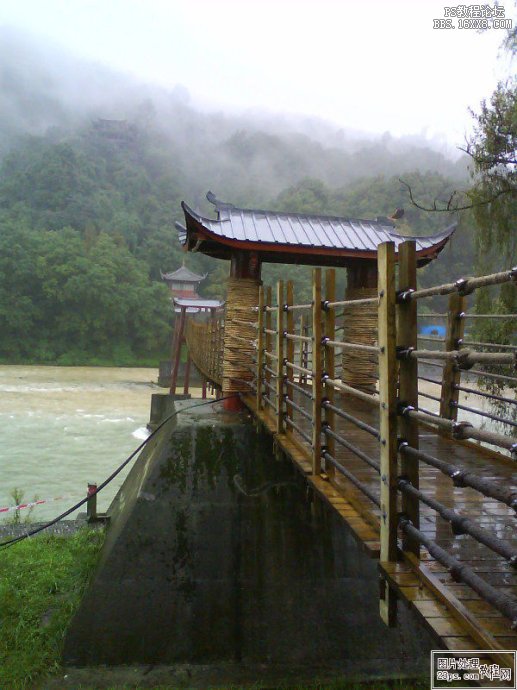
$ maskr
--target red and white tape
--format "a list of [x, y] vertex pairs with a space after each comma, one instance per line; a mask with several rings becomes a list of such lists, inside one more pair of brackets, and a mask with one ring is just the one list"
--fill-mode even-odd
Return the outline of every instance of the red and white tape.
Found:
[[38, 500], [31, 502], [24, 503], [14, 506], [4, 507], [0, 508], [0, 513], [5, 513], [34, 507], [43, 504], [60, 500], [70, 499], [79, 494], [73, 494], [71, 495], [66, 495], [45, 499]]

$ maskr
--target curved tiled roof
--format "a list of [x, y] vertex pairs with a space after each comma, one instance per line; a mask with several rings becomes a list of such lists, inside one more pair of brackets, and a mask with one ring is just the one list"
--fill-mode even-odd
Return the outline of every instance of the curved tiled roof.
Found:
[[182, 282], [201, 282], [207, 275], [200, 275], [196, 274], [183, 265], [180, 268], [173, 272], [165, 273], [160, 272], [163, 280], [168, 280]]
[[216, 308], [221, 307], [224, 303], [223, 301], [216, 299], [206, 299], [202, 297], [194, 298], [188, 298], [176, 297], [172, 299], [176, 305], [186, 307], [195, 307]]
[[271, 252], [279, 251], [309, 254], [316, 252], [319, 256], [326, 255], [365, 258], [375, 258], [379, 244], [393, 240], [396, 249], [400, 243], [414, 238], [418, 256], [430, 260], [444, 247], [456, 228], [455, 224], [449, 226], [439, 233], [429, 236], [405, 236], [398, 233], [391, 219], [382, 217], [372, 220], [260, 210], [242, 209], [227, 203], [217, 201], [210, 192], [206, 197], [216, 206], [218, 218], [212, 219], [202, 216], [182, 202], [186, 223], [186, 229], [177, 224], [181, 239], [188, 249], [191, 240], [195, 237], [197, 242], [203, 239], [237, 248]]

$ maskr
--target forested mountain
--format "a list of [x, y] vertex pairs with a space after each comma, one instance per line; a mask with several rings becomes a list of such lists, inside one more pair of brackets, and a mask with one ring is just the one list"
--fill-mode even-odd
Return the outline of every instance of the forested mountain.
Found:
[[[187, 90], [179, 87], [170, 93], [143, 85], [27, 44], [22, 61], [18, 39], [16, 60], [7, 40], [1, 43], [0, 95], [0, 357], [9, 361], [83, 362], [88, 361], [138, 362], [166, 353], [171, 311], [167, 291], [160, 279], [160, 270], [173, 270], [184, 258], [193, 269], [210, 273], [201, 290], [208, 295], [222, 295], [228, 265], [202, 256], [182, 255], [173, 222], [181, 219], [181, 199], [204, 212], [212, 212], [204, 197], [209, 188], [219, 197], [242, 206], [360, 217], [388, 216], [397, 206], [407, 209], [400, 231], [422, 235], [436, 231], [452, 222], [440, 214], [427, 214], [411, 207], [399, 176], [410, 183], [421, 200], [445, 199], [465, 178], [465, 160], [452, 161], [418, 141], [393, 139], [390, 135], [368, 139], [356, 132], [348, 133], [322, 121], [239, 115], [202, 112], [190, 104]], [[427, 270], [438, 275], [454, 256], [454, 247]], [[468, 267], [470, 235], [466, 224], [460, 231], [464, 261]], [[300, 291], [306, 289], [307, 269], [291, 267]], [[276, 265], [265, 269], [265, 279], [279, 275], [282, 269]]]

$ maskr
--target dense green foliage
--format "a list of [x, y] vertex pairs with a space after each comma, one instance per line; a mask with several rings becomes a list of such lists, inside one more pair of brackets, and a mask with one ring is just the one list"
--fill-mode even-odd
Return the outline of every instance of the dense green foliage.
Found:
[[[206, 163], [204, 173], [197, 178], [198, 160], [155, 123], [147, 122], [145, 126], [133, 123], [120, 137], [113, 137], [91, 124], [71, 135], [26, 136], [3, 159], [0, 169], [0, 359], [11, 362], [104, 363], [124, 364], [150, 362], [166, 354], [170, 331], [171, 312], [168, 292], [160, 277], [160, 271], [174, 270], [185, 257], [175, 236], [174, 221], [182, 218], [180, 203], [182, 197], [210, 212], [202, 196], [213, 182], [219, 195], [249, 207], [262, 200], [263, 205], [283, 210], [362, 217], [390, 214], [396, 206], [407, 206], [404, 188], [396, 177], [359, 178], [336, 189], [315, 178], [303, 177], [294, 185], [285, 186], [294, 175], [313, 170], [292, 138], [239, 131], [225, 141]], [[210, 273], [201, 290], [208, 296], [223, 297], [228, 265], [202, 256], [187, 256], [187, 263], [196, 270]], [[431, 172], [406, 174], [418, 190], [432, 197], [441, 194], [454, 181]], [[441, 227], [436, 219], [409, 208], [400, 232], [431, 233]], [[304, 298], [309, 285], [307, 267], [291, 267], [290, 274], [295, 280], [298, 295]], [[350, 153], [332, 153], [318, 145], [322, 166], [334, 156], [341, 166]], [[266, 172], [267, 165], [284, 185], [269, 195], [271, 177]], [[285, 270], [275, 265], [266, 268], [264, 278], [272, 281]], [[202, 182], [209, 169], [213, 174], [212, 182]], [[263, 175], [253, 176], [252, 170], [263, 166]], [[337, 286], [344, 288], [344, 271]]]
[[[517, 215], [517, 79], [505, 84], [499, 84], [488, 103], [484, 101], [476, 118], [476, 131], [469, 147], [474, 163], [474, 185], [469, 194], [472, 204], [477, 226], [476, 239], [476, 253], [478, 269], [482, 271], [499, 270], [514, 265], [517, 259], [517, 233], [515, 229], [515, 219]], [[510, 284], [506, 284], [496, 293], [495, 310], [505, 313], [515, 313], [517, 309], [516, 291]], [[478, 308], [482, 311], [490, 306], [491, 296], [479, 292]]]
[[[167, 191], [172, 183], [157, 155], [153, 160], [157, 180], [152, 179], [153, 164], [143, 165], [140, 157], [149, 149], [126, 149], [92, 136], [65, 143], [53, 143], [45, 139], [31, 137], [4, 159], [0, 175], [0, 356], [6, 360], [69, 363], [105, 361], [121, 364], [149, 360], [166, 350], [169, 330], [170, 306], [166, 285], [153, 279], [159, 278], [160, 262], [178, 264], [180, 251], [171, 243], [170, 220], [174, 198]], [[166, 220], [170, 231], [162, 230]]]
[[[473, 160], [473, 185], [468, 194], [476, 227], [475, 238], [476, 271], [484, 274], [507, 269], [517, 264], [517, 234], [514, 221], [517, 216], [517, 79], [500, 83], [488, 101], [483, 101], [479, 112], [475, 116], [476, 127], [474, 135], [469, 143], [468, 150]], [[476, 291], [475, 308], [480, 313], [517, 314], [517, 292], [514, 284], [508, 282], [498, 287]], [[477, 319], [473, 331], [475, 339], [481, 342], [517, 343], [517, 334], [514, 318], [502, 319]], [[517, 387], [508, 381], [504, 382], [484, 378], [482, 383], [494, 393], [501, 394], [505, 386], [513, 387], [517, 396]], [[491, 368], [493, 372], [512, 377], [515, 373], [512, 366]], [[503, 402], [494, 402], [494, 406], [504, 415], [509, 407]], [[517, 418], [517, 410], [512, 407], [513, 419]]]
[[[167, 354], [172, 314], [168, 294], [159, 273], [176, 269], [184, 258], [191, 269], [209, 274], [200, 289], [207, 297], [223, 297], [228, 265], [200, 255], [182, 254], [173, 223], [182, 220], [181, 199], [205, 213], [214, 211], [204, 197], [209, 188], [220, 198], [248, 208], [265, 208], [366, 218], [390, 215], [397, 206], [405, 208], [405, 217], [396, 225], [402, 234], [432, 234], [459, 219], [459, 230], [439, 258], [418, 274], [423, 285], [442, 282], [481, 270], [500, 268], [512, 262], [517, 250], [511, 221], [515, 214], [515, 83], [501, 85], [476, 118], [476, 131], [465, 156], [453, 162], [422, 137], [365, 136], [314, 118], [254, 113], [243, 116], [193, 108], [187, 88], [179, 86], [168, 92], [82, 62], [10, 30], [0, 28], [0, 52], [5, 77], [0, 100], [0, 361], [125, 364], [151, 362]], [[473, 212], [465, 214], [428, 213], [410, 204], [407, 184], [422, 207], [447, 207], [452, 190], [464, 190], [461, 198], [475, 204]], [[309, 268], [291, 265], [288, 270], [301, 300], [308, 296]], [[263, 274], [268, 283], [287, 273], [281, 265], [266, 265]], [[473, 182], [467, 184], [468, 155], [473, 163]], [[511, 306], [504, 287], [500, 297], [502, 308]], [[339, 271], [338, 292], [344, 291], [345, 271]], [[510, 184], [514, 194], [497, 195], [500, 188]], [[62, 76], [73, 73], [73, 90]], [[491, 203], [476, 204], [487, 197]], [[115, 119], [98, 121], [97, 116]]]
[[2, 613], [2, 634], [0, 638], [0, 676], [2, 687], [12, 690], [34, 687], [34, 680], [44, 674], [57, 670], [60, 664], [61, 648], [66, 628], [80, 601], [81, 595], [95, 564], [103, 539], [103, 533], [83, 530], [70, 537], [43, 536], [17, 544], [1, 553], [0, 606]]
[[[276, 210], [304, 213], [315, 213], [356, 218], [374, 218], [380, 215], [390, 215], [397, 207], [406, 209], [403, 219], [397, 223], [397, 231], [404, 235], [431, 235], [443, 229], [455, 219], [424, 212], [408, 204], [407, 189], [396, 176], [388, 178], [377, 176], [370, 178], [361, 178], [342, 188], [333, 189], [316, 179], [304, 179], [297, 185], [284, 190], [274, 201], [272, 205]], [[439, 259], [420, 271], [419, 278], [423, 285], [438, 284], [471, 272], [474, 252], [472, 226], [465, 219], [458, 219], [459, 225], [452, 240], [443, 251]], [[423, 173], [414, 172], [405, 177], [417, 193], [427, 200], [443, 197], [448, 193], [452, 180], [436, 173]], [[289, 277], [295, 280], [296, 295], [302, 302], [310, 299], [310, 267], [290, 266]], [[285, 270], [282, 266], [268, 265], [264, 271], [264, 278], [268, 283], [285, 277]], [[337, 271], [337, 293], [343, 295], [346, 279], [345, 271]]]
[[0, 317], [3, 325], [1, 339], [3, 356], [12, 360], [70, 363], [83, 362], [88, 354], [124, 362], [156, 352], [159, 339], [167, 329], [168, 293], [164, 286], [149, 281], [145, 264], [134, 257], [123, 244], [103, 232], [86, 242], [78, 231], [67, 228], [54, 231], [34, 231], [13, 222], [4, 224], [0, 240]]

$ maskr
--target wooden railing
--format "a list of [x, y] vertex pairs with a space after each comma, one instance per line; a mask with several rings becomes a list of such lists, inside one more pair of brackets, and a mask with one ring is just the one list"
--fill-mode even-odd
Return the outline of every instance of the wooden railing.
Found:
[[[475, 377], [516, 387], [517, 345], [509, 343], [499, 347], [494, 343], [465, 341], [464, 324], [470, 318], [501, 318], [505, 315], [467, 314], [467, 296], [475, 291], [504, 283], [517, 284], [517, 268], [488, 276], [465, 279], [431, 288], [417, 289], [415, 242], [407, 241], [398, 248], [398, 274], [393, 243], [380, 244], [378, 255], [378, 297], [361, 300], [336, 300], [334, 269], [313, 270], [312, 303], [296, 304], [291, 281], [277, 283], [274, 300], [272, 288], [261, 287], [258, 304], [241, 321], [256, 332], [254, 361], [249, 363], [254, 377], [246, 383], [255, 410], [274, 419], [274, 428], [279, 439], [288, 439], [305, 452], [312, 475], [332, 479], [339, 473], [368, 499], [380, 526], [380, 564], [396, 563], [402, 556], [414, 565], [419, 561], [422, 548], [513, 622], [517, 622], [517, 600], [501, 593], [433, 541], [420, 528], [421, 506], [425, 506], [450, 523], [456, 534], [467, 534], [512, 564], [517, 566], [517, 550], [490, 531], [419, 490], [419, 478], [421, 463], [437, 468], [456, 485], [470, 488], [517, 510], [517, 493], [496, 479], [455, 465], [451, 458], [437, 457], [419, 450], [419, 428], [423, 427], [468, 446], [471, 441], [490, 446], [517, 461], [517, 443], [514, 436], [516, 399], [508, 394], [498, 395], [465, 383]], [[191, 324], [188, 339], [194, 361], [213, 381], [220, 381], [221, 334], [213, 324]], [[378, 315], [378, 332], [375, 346], [342, 341], [343, 314], [349, 306], [376, 307]], [[340, 364], [350, 351], [378, 362], [378, 379], [376, 387], [360, 389], [349, 385], [341, 379]], [[428, 337], [435, 349], [419, 349], [418, 326], [420, 319], [446, 319], [447, 327], [445, 338]], [[378, 475], [377, 491], [338, 459], [337, 449], [344, 447]], [[499, 415], [462, 404], [459, 394], [471, 391], [485, 400], [507, 401], [507, 414]], [[378, 441], [377, 458], [338, 429], [342, 419]], [[380, 611], [384, 622], [393, 625], [395, 609], [392, 590], [387, 586], [381, 588]], [[423, 299], [448, 296], [448, 304], [444, 312], [418, 315], [417, 306]], [[501, 426], [497, 430], [482, 428], [465, 419], [457, 420], [466, 412]], [[426, 373], [419, 375], [419, 363], [439, 373], [438, 379]], [[437, 386], [438, 396], [427, 392], [426, 383]], [[436, 408], [420, 407], [418, 398], [423, 398]], [[360, 410], [374, 410], [374, 417], [362, 414]], [[479, 448], [472, 443], [473, 454]]]
[[190, 356], [200, 372], [210, 383], [220, 387], [222, 383], [223, 350], [224, 334], [224, 316], [220, 314], [207, 320], [199, 321], [193, 318], [187, 319], [185, 337]]

